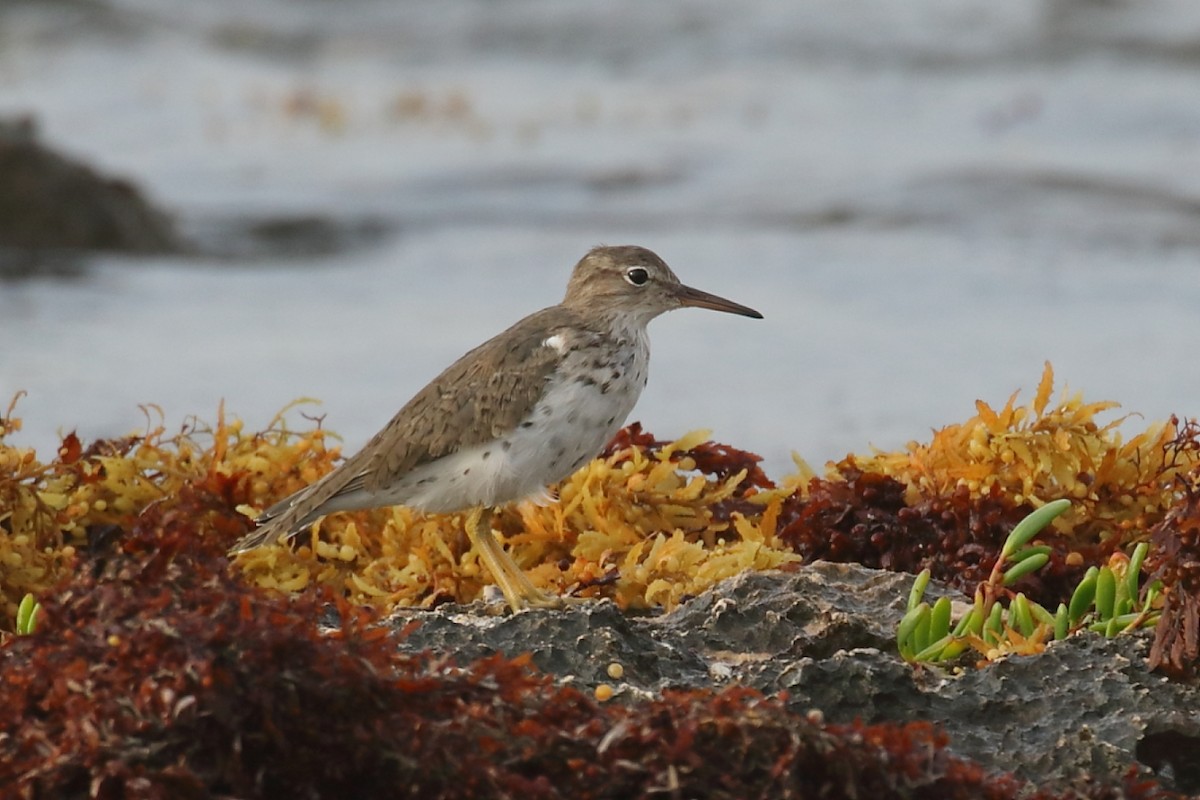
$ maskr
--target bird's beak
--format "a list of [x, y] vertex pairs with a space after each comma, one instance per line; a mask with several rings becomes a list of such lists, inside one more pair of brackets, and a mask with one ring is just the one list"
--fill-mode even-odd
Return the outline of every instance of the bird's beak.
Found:
[[682, 306], [710, 309], [755, 318], [762, 319], [762, 314], [755, 310], [715, 295], [684, 285], [679, 285], [675, 291], [676, 297]]

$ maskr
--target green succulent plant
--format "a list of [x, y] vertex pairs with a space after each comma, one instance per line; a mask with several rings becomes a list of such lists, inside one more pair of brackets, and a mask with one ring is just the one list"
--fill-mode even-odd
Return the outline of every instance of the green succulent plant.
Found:
[[911, 662], [936, 663], [951, 661], [972, 647], [989, 659], [1005, 653], [1031, 653], [1039, 651], [1048, 639], [1063, 639], [1082, 628], [1111, 637], [1125, 631], [1156, 624], [1162, 587], [1160, 580], [1141, 587], [1141, 572], [1149, 545], [1138, 543], [1121, 575], [1108, 566], [1090, 568], [1073, 592], [1069, 603], [1060, 603], [1054, 613], [1020, 593], [1012, 594], [1006, 587], [1047, 565], [1052, 548], [1044, 545], [1028, 545], [1036, 535], [1070, 507], [1070, 500], [1062, 499], [1045, 504], [1020, 521], [1006, 540], [988, 578], [976, 588], [973, 605], [954, 622], [952, 618], [953, 603], [945, 596], [931, 604], [923, 599], [931, 576], [928, 568], [918, 575], [910, 591], [907, 609], [897, 628], [897, 646], [902, 657]]
[[19, 635], [27, 635], [33, 632], [36, 628], [41, 609], [40, 604], [36, 602], [32, 594], [27, 593], [22, 599], [19, 605], [16, 617], [15, 632]]

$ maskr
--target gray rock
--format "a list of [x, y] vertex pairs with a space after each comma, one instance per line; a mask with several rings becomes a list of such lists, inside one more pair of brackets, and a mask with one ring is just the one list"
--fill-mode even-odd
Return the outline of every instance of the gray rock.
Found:
[[49, 149], [39, 142], [33, 119], [26, 117], [0, 121], [0, 252], [10, 263], [29, 264], [28, 253], [94, 251], [142, 253], [168, 253], [182, 249], [169, 216], [152, 206], [132, 184], [124, 180], [104, 176], [89, 167]]
[[[1012, 657], [979, 669], [969, 666], [956, 671], [910, 666], [896, 655], [894, 636], [914, 576], [820, 561], [792, 573], [747, 573], [731, 578], [665, 615], [641, 616], [622, 613], [610, 602], [585, 603], [562, 610], [495, 616], [495, 608], [479, 604], [397, 612], [393, 621], [400, 628], [413, 618], [423, 622], [402, 643], [405, 650], [452, 654], [461, 664], [497, 652], [512, 656], [528, 652], [538, 668], [561, 680], [589, 689], [606, 682], [617, 689], [617, 696], [633, 699], [671, 687], [718, 688], [738, 682], [770, 694], [787, 690], [790, 706], [800, 712], [819, 710], [830, 722], [932, 720], [948, 732], [953, 750], [995, 771], [1010, 771], [1035, 781], [1069, 781], [1084, 774], [1114, 781], [1137, 762], [1180, 791], [1200, 792], [1200, 695], [1196, 686], [1170, 682], [1146, 670], [1144, 656], [1149, 640], [1144, 634], [1109, 639], [1086, 634], [1053, 644], [1040, 656]], [[624, 668], [620, 680], [609, 677], [608, 667], [615, 662]], [[929, 594], [953, 594], [943, 587], [932, 586]]]

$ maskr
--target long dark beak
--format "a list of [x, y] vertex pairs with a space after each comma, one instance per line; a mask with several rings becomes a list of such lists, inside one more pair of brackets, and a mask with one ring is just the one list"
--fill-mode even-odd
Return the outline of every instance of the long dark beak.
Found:
[[753, 318], [762, 319], [762, 314], [755, 310], [715, 295], [684, 285], [679, 285], [676, 289], [675, 293], [682, 306], [708, 309], [740, 315]]

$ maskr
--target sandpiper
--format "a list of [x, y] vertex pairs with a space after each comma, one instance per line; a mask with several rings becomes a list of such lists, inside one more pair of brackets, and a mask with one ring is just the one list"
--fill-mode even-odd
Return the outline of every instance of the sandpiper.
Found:
[[563, 600], [535, 587], [493, 537], [491, 522], [495, 508], [526, 498], [547, 498], [546, 487], [565, 478], [596, 456], [619, 430], [647, 382], [649, 356], [648, 323], [662, 313], [681, 307], [700, 307], [761, 319], [758, 311], [682, 284], [663, 260], [649, 250], [635, 245], [592, 248], [574, 267], [563, 302], [534, 313], [463, 356], [413, 397], [367, 445], [323, 478], [267, 509], [256, 521], [259, 527], [234, 545], [231, 555], [297, 535], [323, 516], [338, 511], [401, 505], [441, 514], [470, 509], [465, 530], [512, 609], [561, 606]]

